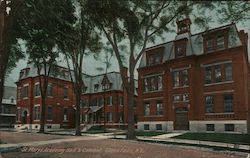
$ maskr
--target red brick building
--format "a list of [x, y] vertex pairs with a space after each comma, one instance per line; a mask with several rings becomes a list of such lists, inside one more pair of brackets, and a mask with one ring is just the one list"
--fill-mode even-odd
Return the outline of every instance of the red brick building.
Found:
[[[81, 110], [81, 122], [84, 126], [87, 123], [92, 125], [95, 124], [100, 125], [104, 124], [104, 116], [106, 119], [105, 123], [107, 127], [120, 125], [118, 126], [126, 125], [127, 119], [127, 105], [126, 100], [122, 86], [120, 73], [114, 72], [110, 72], [110, 73], [94, 76], [83, 74], [84, 82], [84, 86], [82, 95]], [[68, 69], [62, 67], [58, 67], [56, 72], [52, 72], [49, 78], [46, 100], [46, 109], [45, 120], [46, 128], [70, 128], [74, 127], [75, 117], [75, 99], [69, 72]], [[39, 129], [41, 110], [41, 101], [39, 89], [39, 78], [37, 74], [37, 70], [32, 63], [29, 63], [25, 69], [21, 70], [19, 80], [16, 82], [17, 86], [17, 117], [15, 127], [18, 128]], [[105, 97], [105, 104], [104, 105], [104, 99]], [[41, 72], [45, 72], [42, 69]]]
[[177, 22], [177, 33], [175, 40], [147, 48], [141, 60], [138, 70], [139, 77], [138, 78], [138, 130], [162, 130], [166, 131], [179, 130], [202, 131], [214, 131], [219, 132], [230, 131], [246, 133], [249, 126], [250, 106], [249, 101], [249, 65], [247, 49], [248, 34], [243, 31], [238, 31], [235, 24], [231, 24], [196, 34], [191, 34], [190, 29], [191, 23], [190, 19], [185, 19]]

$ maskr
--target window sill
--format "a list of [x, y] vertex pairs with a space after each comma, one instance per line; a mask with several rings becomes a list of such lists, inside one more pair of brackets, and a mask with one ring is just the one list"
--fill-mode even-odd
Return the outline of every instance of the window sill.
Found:
[[33, 98], [40, 98], [42, 96], [36, 96]]
[[148, 116], [143, 116], [146, 117], [163, 117], [165, 115], [150, 115]]
[[69, 101], [69, 98], [64, 98], [65, 101]]
[[54, 120], [47, 120], [48, 122], [52, 122]]
[[52, 96], [46, 96], [49, 98], [55, 98]]
[[41, 120], [34, 120], [34, 122], [39, 122]]
[[67, 124], [68, 120], [63, 120], [63, 124], [65, 121]]
[[29, 97], [24, 97], [23, 100], [27, 100], [28, 98]]
[[187, 88], [190, 86], [188, 85], [184, 86], [173, 87], [173, 89], [176, 89]]
[[203, 85], [206, 86], [211, 86], [216, 85], [227, 84], [234, 83], [234, 81], [225, 81], [223, 82], [216, 82]]
[[143, 94], [152, 93], [162, 92], [162, 90], [153, 90], [155, 91], [151, 91], [143, 92]]
[[234, 112], [230, 112], [220, 113], [214, 113], [210, 112], [212, 113], [205, 113], [205, 115], [229, 115], [234, 114]]

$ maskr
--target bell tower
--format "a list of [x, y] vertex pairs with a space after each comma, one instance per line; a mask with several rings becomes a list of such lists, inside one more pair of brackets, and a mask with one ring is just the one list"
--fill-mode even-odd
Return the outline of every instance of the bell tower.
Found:
[[177, 33], [178, 35], [181, 34], [186, 33], [188, 33], [186, 32], [191, 33], [190, 30], [191, 22], [190, 18], [185, 18], [185, 19], [177, 21], [176, 24], [177, 22]]

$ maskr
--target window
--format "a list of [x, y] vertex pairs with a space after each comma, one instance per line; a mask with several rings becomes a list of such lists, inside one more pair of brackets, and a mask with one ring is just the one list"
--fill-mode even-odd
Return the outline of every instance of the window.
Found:
[[160, 64], [162, 59], [162, 55], [158, 52], [155, 52], [147, 54], [147, 65], [150, 66], [158, 64]]
[[53, 112], [52, 106], [48, 106], [47, 109], [48, 107], [47, 111], [48, 109], [47, 114], [47, 120], [53, 120], [52, 116]]
[[207, 42], [207, 50], [208, 52], [213, 51], [214, 47], [213, 46], [213, 39], [208, 39]]
[[34, 120], [40, 120], [40, 106], [35, 106], [34, 109]]
[[98, 101], [98, 106], [102, 106], [104, 102], [104, 99], [103, 98], [99, 98]]
[[173, 101], [175, 102], [179, 102], [181, 100], [180, 95], [173, 95]]
[[124, 98], [125, 97], [121, 96], [119, 98], [119, 105], [123, 106], [124, 104]]
[[108, 96], [107, 98], [106, 96], [106, 104], [112, 106], [112, 102], [113, 102], [112, 96]]
[[48, 84], [47, 91], [47, 95], [51, 97], [53, 96], [53, 85], [52, 84]]
[[215, 68], [215, 82], [221, 82], [222, 80], [221, 67], [221, 65], [216, 65]]
[[212, 72], [211, 67], [205, 67], [205, 84], [210, 84], [212, 81]]
[[225, 131], [234, 131], [235, 126], [233, 125], [235, 124], [225, 124]]
[[21, 89], [22, 88], [18, 87], [17, 94], [17, 99], [20, 100], [21, 98]]
[[161, 101], [158, 101], [156, 105], [156, 115], [163, 115], [163, 105]]
[[215, 130], [214, 125], [215, 124], [206, 124], [206, 131], [214, 131]]
[[145, 103], [144, 106], [144, 116], [149, 116], [150, 114], [150, 104], [149, 103]]
[[174, 82], [174, 87], [179, 87], [180, 85], [179, 71], [175, 71], [174, 73], [173, 71], [173, 77], [174, 79], [173, 78]]
[[158, 90], [162, 90], [162, 76], [158, 76]]
[[35, 96], [40, 96], [40, 86], [41, 85], [37, 84], [35, 86]]
[[148, 61], [148, 65], [150, 66], [154, 64], [154, 56], [152, 55], [150, 55]]
[[63, 111], [63, 121], [68, 121], [68, 108], [64, 108]]
[[144, 92], [148, 92], [148, 81], [146, 77], [144, 80]]
[[156, 53], [155, 56], [155, 64], [160, 64], [161, 62], [161, 57], [159, 53]]
[[178, 44], [177, 44], [175, 48], [176, 49], [175, 52], [176, 50], [175, 55], [176, 58], [181, 57], [183, 57], [185, 54], [185, 45], [181, 44], [182, 45]]
[[111, 89], [112, 83], [106, 83], [102, 85], [102, 90], [107, 90]]
[[205, 99], [205, 111], [206, 113], [210, 113], [214, 112], [213, 107], [214, 105], [213, 96], [206, 96]]
[[162, 124], [156, 124], [156, 130], [162, 130]]
[[86, 99], [82, 99], [81, 102], [82, 107], [87, 107], [88, 105], [88, 100]]
[[64, 87], [64, 99], [68, 99], [68, 88], [66, 87]]
[[124, 122], [124, 116], [123, 112], [119, 112], [119, 122]]
[[21, 121], [21, 109], [19, 107], [17, 110], [17, 114], [16, 119], [17, 121]]
[[144, 130], [149, 130], [149, 124], [144, 124]]
[[113, 121], [112, 118], [112, 112], [108, 112], [107, 114], [107, 118], [108, 122], [112, 122]]
[[158, 75], [156, 75], [156, 76], [144, 78], [144, 86], [143, 84], [144, 88], [144, 92], [157, 91], [163, 90], [162, 89], [162, 76]]
[[24, 86], [23, 91], [23, 98], [29, 97], [28, 96], [28, 86]]
[[188, 70], [186, 69], [182, 71], [183, 79], [183, 85], [185, 86], [189, 85], [188, 72]]
[[11, 98], [11, 103], [14, 103], [14, 98]]
[[233, 112], [233, 95], [231, 94], [226, 94], [228, 95], [224, 95], [224, 112]]
[[227, 63], [226, 65], [225, 63], [225, 77], [226, 81], [231, 81], [232, 79], [232, 64], [231, 63]]
[[189, 94], [183, 94], [183, 99], [184, 103], [185, 101], [189, 101]]
[[94, 86], [94, 90], [95, 92], [98, 91], [99, 87], [99, 84], [95, 84]]
[[224, 47], [224, 36], [217, 36], [217, 49], [223, 49]]

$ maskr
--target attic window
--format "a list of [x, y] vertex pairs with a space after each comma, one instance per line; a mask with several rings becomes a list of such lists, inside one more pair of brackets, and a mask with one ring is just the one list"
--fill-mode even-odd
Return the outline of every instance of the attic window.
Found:
[[148, 66], [159, 64], [162, 62], [162, 54], [159, 52], [152, 52], [151, 54], [151, 51], [148, 55], [147, 60], [148, 58], [147, 63]]
[[14, 98], [11, 98], [11, 103], [14, 103]]
[[224, 47], [224, 36], [220, 36], [222, 35], [218, 36], [217, 37], [217, 49], [223, 49]]
[[102, 88], [103, 90], [107, 90], [111, 89], [112, 85], [112, 83], [105, 83], [107, 84], [103, 84]]
[[208, 39], [207, 42], [207, 50], [208, 52], [213, 51], [214, 47], [213, 46], [213, 39]]
[[95, 84], [94, 87], [94, 91], [98, 91], [99, 88], [99, 84]]
[[25, 74], [25, 76], [28, 76], [30, 69], [26, 69]]

